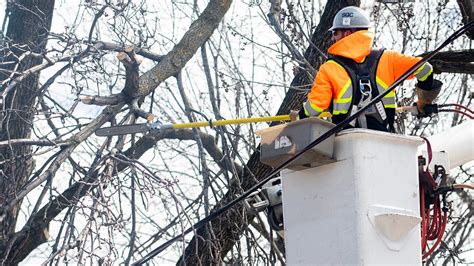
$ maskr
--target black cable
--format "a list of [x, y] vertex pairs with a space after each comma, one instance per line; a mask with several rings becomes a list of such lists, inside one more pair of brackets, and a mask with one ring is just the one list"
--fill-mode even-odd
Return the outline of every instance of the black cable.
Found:
[[457, 109], [462, 110], [466, 112], [468, 112], [472, 114], [474, 114], [474, 110], [472, 110], [469, 108], [463, 105], [454, 103], [449, 103], [451, 104], [440, 104], [437, 106], [442, 107], [455, 107]]
[[465, 116], [471, 119], [474, 119], [474, 114], [468, 114], [467, 112], [459, 111], [461, 110], [451, 109], [439, 109], [438, 111], [439, 113], [444, 112], [452, 112], [460, 114]]
[[187, 234], [199, 228], [223, 213], [244, 199], [271, 179], [275, 175], [304, 153], [334, 134], [338, 132], [342, 129], [366, 110], [373, 104], [378, 101], [382, 100], [383, 97], [390, 93], [393, 89], [399, 85], [422, 65], [428, 61], [442, 49], [449, 44], [462, 35], [474, 25], [474, 21], [471, 21], [456, 31], [445, 41], [437, 48], [429, 53], [414, 65], [410, 68], [391, 85], [387, 88], [385, 92], [380, 94], [367, 104], [352, 115], [348, 117], [331, 129], [322, 135], [292, 157], [270, 172], [269, 175], [238, 197], [231, 201], [221, 208], [199, 221], [195, 224], [182, 232], [182, 234], [174, 237], [152, 251], [147, 255], [133, 264], [134, 265], [140, 265], [148, 261], [160, 253], [177, 240], [184, 237]]

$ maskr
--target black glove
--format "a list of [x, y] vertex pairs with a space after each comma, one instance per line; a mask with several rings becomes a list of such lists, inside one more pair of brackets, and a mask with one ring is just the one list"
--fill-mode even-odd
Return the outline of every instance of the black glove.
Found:
[[[438, 113], [438, 105], [436, 104], [425, 104], [423, 107], [423, 109], [421, 113], [419, 110], [417, 117], [417, 118], [430, 117], [432, 114], [437, 113]], [[416, 103], [413, 104], [416, 105]]]
[[305, 112], [304, 108], [301, 108], [298, 114], [299, 119], [301, 119], [308, 118], [309, 116], [305, 114]]
[[[424, 114], [424, 106], [426, 105], [430, 105], [438, 95], [440, 92], [443, 83], [440, 81], [432, 78], [432, 75], [430, 75], [431, 78], [426, 80], [422, 82], [418, 82], [416, 89], [416, 92], [418, 100], [416, 104], [418, 110], [419, 116], [423, 117], [427, 117]], [[430, 112], [430, 107], [427, 108], [428, 112]]]
[[426, 80], [422, 81], [418, 81], [417, 85], [416, 83], [416, 87], [417, 87], [423, 90], [428, 91], [432, 90], [433, 88], [433, 82], [434, 80], [433, 73], [426, 78]]

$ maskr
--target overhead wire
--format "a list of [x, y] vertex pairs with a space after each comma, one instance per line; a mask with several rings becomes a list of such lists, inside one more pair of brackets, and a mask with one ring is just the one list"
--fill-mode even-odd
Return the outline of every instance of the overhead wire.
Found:
[[149, 253], [144, 257], [133, 264], [134, 265], [140, 265], [147, 262], [160, 253], [176, 241], [183, 238], [189, 233], [201, 227], [215, 218], [219, 216], [247, 197], [256, 190], [258, 189], [272, 178], [284, 168], [304, 153], [311, 149], [329, 137], [338, 132], [364, 112], [373, 104], [381, 100], [395, 88], [400, 85], [403, 81], [416, 71], [422, 65], [432, 58], [442, 49], [461, 36], [474, 25], [474, 21], [472, 21], [457, 30], [439, 46], [425, 56], [419, 61], [411, 67], [383, 92], [370, 101], [367, 105], [359, 109], [353, 114], [345, 119], [323, 134], [300, 151], [277, 167], [272, 170], [268, 175], [256, 184], [236, 198], [190, 227], [185, 230], [180, 234], [170, 239]]

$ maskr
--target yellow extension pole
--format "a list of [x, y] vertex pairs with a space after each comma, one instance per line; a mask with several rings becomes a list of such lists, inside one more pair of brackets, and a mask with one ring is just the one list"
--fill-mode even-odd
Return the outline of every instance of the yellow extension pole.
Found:
[[236, 124], [253, 123], [260, 122], [283, 121], [287, 121], [291, 120], [289, 115], [277, 115], [279, 116], [257, 117], [246, 118], [226, 119], [213, 121], [209, 121], [197, 122], [187, 123], [173, 124], [171, 125], [173, 129], [178, 129], [191, 128], [211, 126], [220, 126], [232, 124]]

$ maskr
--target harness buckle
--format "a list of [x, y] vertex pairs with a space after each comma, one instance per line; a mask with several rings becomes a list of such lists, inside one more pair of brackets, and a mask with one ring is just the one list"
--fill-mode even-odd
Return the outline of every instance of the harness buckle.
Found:
[[[359, 116], [358, 120], [359, 126], [363, 128], [367, 128], [367, 122], [365, 116], [373, 116], [382, 123], [387, 119], [387, 116], [383, 105], [381, 101], [379, 101], [373, 105], [369, 106], [366, 110], [363, 115]], [[359, 87], [361, 94], [361, 99], [358, 105], [359, 109], [365, 106], [372, 100], [372, 86], [370, 81], [370, 77], [364, 76], [359, 78]]]
[[371, 96], [372, 88], [370, 80], [370, 77], [361, 77], [359, 80], [359, 89], [361, 93], [364, 97], [364, 98], [369, 97]]

